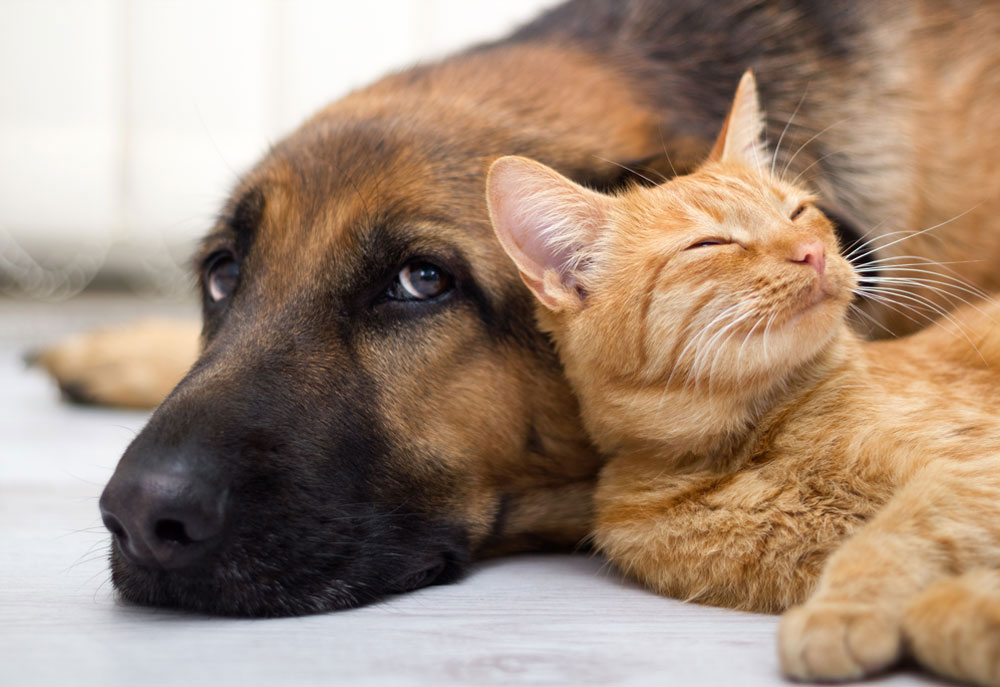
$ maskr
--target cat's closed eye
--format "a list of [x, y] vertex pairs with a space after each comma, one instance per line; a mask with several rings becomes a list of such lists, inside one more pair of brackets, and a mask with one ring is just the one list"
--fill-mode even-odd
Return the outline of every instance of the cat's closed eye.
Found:
[[796, 208], [790, 215], [790, 220], [795, 221], [799, 217], [806, 211], [808, 207], [808, 203], [800, 203]]
[[731, 242], [720, 239], [700, 239], [686, 248], [685, 250], [714, 246], [727, 245]]

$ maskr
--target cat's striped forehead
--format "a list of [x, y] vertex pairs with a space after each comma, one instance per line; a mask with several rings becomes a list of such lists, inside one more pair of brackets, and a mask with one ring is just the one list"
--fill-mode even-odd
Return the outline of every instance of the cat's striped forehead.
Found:
[[801, 205], [815, 201], [809, 190], [771, 177], [766, 170], [760, 171], [739, 165], [709, 163], [693, 174], [677, 178], [659, 187], [636, 189], [622, 197], [612, 213], [609, 231], [596, 242], [595, 252], [627, 261], [650, 251], [666, 256], [682, 250], [692, 242], [703, 240], [734, 240], [746, 246], [781, 239], [786, 232], [793, 231], [789, 219]]
[[758, 172], [744, 168], [732, 168], [722, 165], [714, 165], [709, 168], [682, 178], [661, 188], [659, 193], [650, 195], [648, 202], [660, 204], [663, 208], [665, 203], [683, 217], [695, 218], [703, 214], [718, 222], [723, 222], [732, 217], [758, 213], [770, 209], [779, 210], [790, 204], [796, 204], [811, 200], [811, 195], [806, 191], [792, 187], [769, 177], [766, 172]]

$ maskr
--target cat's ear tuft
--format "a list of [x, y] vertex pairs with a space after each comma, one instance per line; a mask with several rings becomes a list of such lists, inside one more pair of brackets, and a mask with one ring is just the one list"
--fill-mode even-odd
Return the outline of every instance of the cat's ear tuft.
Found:
[[743, 75], [738, 86], [734, 99], [721, 131], [709, 155], [708, 160], [745, 164], [757, 169], [764, 169], [770, 161], [764, 138], [765, 130], [765, 118], [760, 106], [756, 83], [752, 71], [747, 70]]
[[487, 178], [487, 201], [494, 230], [502, 246], [518, 268], [523, 281], [546, 307], [555, 311], [580, 308], [586, 296], [580, 287], [579, 277], [588, 264], [592, 244], [606, 221], [612, 199], [578, 185], [540, 163], [522, 157], [508, 156], [496, 160], [490, 168]]

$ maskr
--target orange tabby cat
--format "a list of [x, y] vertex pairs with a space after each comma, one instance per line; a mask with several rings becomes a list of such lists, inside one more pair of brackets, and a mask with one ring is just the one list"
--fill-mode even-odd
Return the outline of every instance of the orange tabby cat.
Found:
[[[661, 594], [746, 610], [785, 612], [778, 635], [783, 670], [797, 678], [848, 679], [884, 669], [906, 652], [938, 672], [987, 684], [1000, 684], [1000, 398], [1000, 306], [987, 303], [958, 310], [946, 321], [904, 340], [868, 344], [851, 330], [846, 315], [859, 278], [839, 250], [833, 230], [807, 191], [772, 175], [753, 78], [748, 72], [741, 83], [729, 117], [708, 161], [692, 175], [611, 198], [578, 186], [538, 163], [515, 157], [500, 158], [489, 171], [488, 196], [496, 234], [542, 305], [539, 318], [554, 338], [593, 439], [611, 457], [600, 478], [595, 539], [598, 548], [621, 568]], [[898, 269], [920, 269], [896, 260]]]

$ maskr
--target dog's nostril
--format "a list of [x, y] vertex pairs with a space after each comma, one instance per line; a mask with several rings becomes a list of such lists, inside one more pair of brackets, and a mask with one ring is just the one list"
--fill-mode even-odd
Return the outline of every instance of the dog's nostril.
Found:
[[104, 526], [111, 532], [111, 534], [123, 541], [128, 537], [127, 532], [119, 520], [110, 514], [104, 514], [102, 518]]
[[180, 521], [169, 519], [158, 520], [155, 525], [154, 530], [154, 534], [158, 539], [184, 545], [191, 543], [193, 541], [187, 533], [184, 524]]

